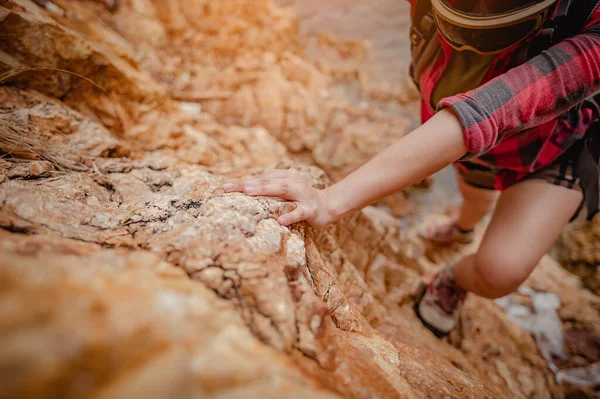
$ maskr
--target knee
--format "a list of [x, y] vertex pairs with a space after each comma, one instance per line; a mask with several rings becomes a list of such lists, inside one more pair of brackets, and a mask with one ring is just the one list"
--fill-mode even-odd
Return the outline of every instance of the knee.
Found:
[[475, 282], [479, 295], [492, 299], [501, 297], [509, 294], [515, 291], [527, 278], [537, 263], [515, 254], [508, 251], [480, 251], [475, 255], [474, 262]]

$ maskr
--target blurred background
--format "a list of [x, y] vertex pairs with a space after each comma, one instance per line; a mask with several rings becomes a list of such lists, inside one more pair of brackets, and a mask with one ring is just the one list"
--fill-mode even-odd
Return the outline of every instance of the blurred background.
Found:
[[495, 302], [470, 296], [456, 332], [439, 341], [414, 316], [412, 308], [421, 282], [477, 246], [431, 247], [416, 236], [422, 220], [451, 216], [458, 202], [452, 170], [446, 170], [325, 229], [315, 230], [302, 223], [287, 230], [274, 220], [287, 206], [282, 200], [224, 193], [220, 185], [228, 179], [257, 173], [267, 167], [296, 168], [318, 188], [334, 183], [420, 124], [419, 96], [408, 75], [410, 6], [403, 0], [276, 0], [0, 0], [0, 384], [0, 397], [122, 398], [401, 398], [581, 398], [600, 398], [600, 221], [572, 223], [519, 292]]

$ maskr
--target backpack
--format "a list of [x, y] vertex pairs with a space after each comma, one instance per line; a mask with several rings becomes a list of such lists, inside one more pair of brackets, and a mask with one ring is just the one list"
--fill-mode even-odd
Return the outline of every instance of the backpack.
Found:
[[[553, 18], [547, 20], [533, 40], [526, 45], [522, 45], [513, 57], [510, 67], [517, 66], [535, 57], [545, 50], [565, 39], [574, 36], [582, 30], [600, 2], [596, 0], [559, 0], [557, 6], [558, 8]], [[410, 74], [418, 88], [420, 75], [424, 66], [424, 58], [432, 57], [439, 47], [439, 42], [436, 46], [437, 40], [433, 40], [437, 29], [432, 14], [431, 0], [417, 0], [410, 29], [410, 35], [412, 60]], [[583, 12], [572, 11], [576, 2], [580, 5]]]
[[[592, 14], [600, 4], [599, 0], [558, 0], [554, 16], [545, 22], [536, 36], [529, 42], [521, 46], [512, 57], [509, 68], [513, 68], [526, 62], [563, 40], [576, 35], [584, 28]], [[600, 198], [599, 169], [600, 147], [600, 91], [582, 101], [578, 108], [589, 107], [594, 111], [597, 121], [590, 126], [584, 138], [576, 143], [573, 150], [574, 158], [574, 165], [585, 197], [584, 202], [587, 209], [587, 220], [591, 219], [599, 212]], [[431, 0], [416, 0], [410, 32], [412, 61], [410, 69], [410, 76], [419, 88], [420, 76], [423, 70], [435, 57], [440, 49], [439, 41], [434, 39], [437, 29], [432, 14]], [[576, 2], [578, 7], [574, 7]]]

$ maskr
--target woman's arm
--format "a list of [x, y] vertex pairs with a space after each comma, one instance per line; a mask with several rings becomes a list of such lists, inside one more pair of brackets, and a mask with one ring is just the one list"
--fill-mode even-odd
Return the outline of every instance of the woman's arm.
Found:
[[[556, 118], [600, 90], [600, 7], [592, 19], [596, 22], [589, 26], [580, 34], [561, 42], [527, 62], [493, 79], [472, 91], [443, 99], [437, 107], [442, 108], [451, 107], [462, 123], [468, 155], [473, 157], [484, 154], [500, 142], [506, 133], [525, 130], [542, 124]], [[573, 134], [583, 134], [586, 132], [578, 132], [574, 130]]]
[[337, 220], [348, 214], [361, 209], [432, 174], [462, 157], [467, 152], [461, 125], [452, 111], [444, 109], [427, 122], [386, 149], [361, 167], [339, 182], [324, 190], [315, 189], [295, 171], [270, 170], [259, 176], [243, 180], [236, 180], [223, 185], [226, 192], [242, 191], [249, 195], [275, 196], [294, 201], [297, 206], [295, 210], [280, 217], [278, 221], [286, 226], [304, 220], [318, 227]]
[[339, 219], [347, 214], [361, 209], [387, 196], [418, 182], [457, 160], [467, 152], [462, 132], [462, 127], [453, 112], [446, 110], [437, 114], [427, 122], [409, 134], [399, 140], [338, 183], [326, 189], [333, 206], [334, 219]]

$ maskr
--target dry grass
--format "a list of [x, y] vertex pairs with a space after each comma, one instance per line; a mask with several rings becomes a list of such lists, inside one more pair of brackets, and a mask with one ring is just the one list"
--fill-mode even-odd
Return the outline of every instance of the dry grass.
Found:
[[75, 76], [84, 80], [88, 82], [104, 92], [109, 93], [106, 89], [99, 85], [89, 78], [74, 72], [58, 68], [48, 67], [22, 67], [10, 70], [0, 74], [0, 84], [4, 83], [12, 78], [20, 75], [27, 72], [32, 72], [51, 71], [55, 72], [64, 73]]
[[[85, 171], [89, 169], [87, 166], [70, 158], [67, 151], [64, 148], [52, 147], [47, 146], [47, 143], [43, 142], [35, 130], [25, 126], [21, 123], [9, 113], [0, 113], [0, 158], [6, 158], [15, 160], [30, 159], [36, 159], [48, 161], [58, 170], [63, 171]], [[44, 67], [23, 67], [3, 72], [0, 76], [0, 84], [4, 83], [12, 78], [27, 72], [51, 71], [70, 74], [85, 80], [106, 93], [108, 91], [90, 79], [74, 72], [58, 68]]]
[[89, 168], [80, 162], [70, 159], [65, 149], [54, 147], [49, 147], [34, 130], [24, 126], [12, 116], [10, 114], [0, 113], [0, 152], [4, 153], [0, 158], [17, 159], [37, 159], [50, 162], [58, 171], [87, 171]]

